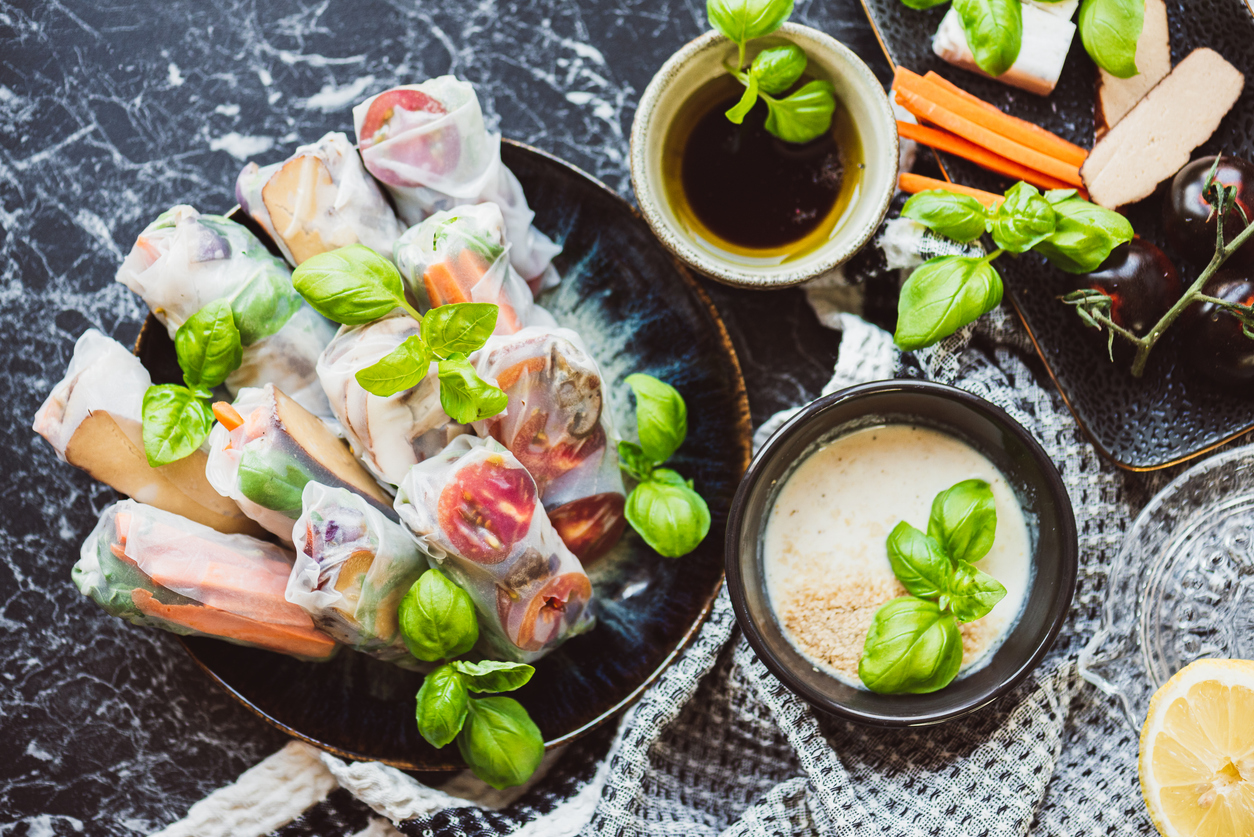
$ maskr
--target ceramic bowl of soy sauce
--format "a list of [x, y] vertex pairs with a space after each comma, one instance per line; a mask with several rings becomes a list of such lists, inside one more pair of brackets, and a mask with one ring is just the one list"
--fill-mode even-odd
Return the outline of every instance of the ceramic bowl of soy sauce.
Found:
[[796, 285], [834, 270], [866, 245], [881, 223], [897, 184], [898, 142], [895, 118], [883, 88], [869, 68], [849, 49], [821, 31], [787, 22], [772, 35], [748, 43], [746, 66], [761, 49], [791, 42], [806, 51], [808, 66], [797, 87], [813, 79], [829, 80], [835, 88], [836, 107], [829, 132], [805, 144], [786, 143], [765, 131], [767, 105], [760, 99], [739, 126], [731, 123], [724, 114], [743, 94], [743, 86], [726, 71], [737, 59], [737, 45], [715, 31], [689, 42], [663, 65], [643, 94], [632, 126], [630, 159], [633, 188], [644, 217], [665, 247], [695, 270], [728, 284], [759, 290]]

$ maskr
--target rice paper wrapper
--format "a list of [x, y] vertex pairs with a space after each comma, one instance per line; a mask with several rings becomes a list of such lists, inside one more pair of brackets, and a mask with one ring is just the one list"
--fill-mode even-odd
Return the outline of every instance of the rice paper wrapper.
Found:
[[294, 556], [277, 546], [243, 535], [225, 535], [174, 514], [126, 499], [107, 508], [83, 545], [80, 558], [72, 570], [72, 579], [81, 592], [100, 604], [107, 612], [140, 626], [155, 627], [178, 634], [207, 636], [312, 660], [326, 660], [338, 649], [331, 637], [315, 629], [309, 615], [283, 598]]
[[116, 280], [139, 295], [173, 338], [179, 326], [209, 303], [225, 298], [230, 304], [245, 347], [278, 331], [305, 302], [292, 286], [290, 269], [243, 226], [222, 216], [203, 215], [190, 206], [181, 205], [164, 212], [142, 232], [116, 274]]
[[471, 595], [479, 615], [480, 639], [477, 649], [487, 657], [529, 663], [544, 656], [570, 637], [590, 630], [595, 626], [592, 586], [581, 564], [559, 538], [538, 500], [534, 479], [507, 449], [492, 440], [463, 435], [452, 441], [442, 453], [413, 467], [399, 488], [395, 506], [406, 529], [433, 564]]
[[534, 218], [517, 177], [500, 161], [500, 134], [488, 133], [473, 85], [450, 76], [442, 76], [418, 84], [399, 87], [374, 96], [354, 108], [353, 115], [358, 143], [365, 166], [390, 192], [405, 223], [415, 225], [432, 214], [461, 204], [491, 202], [498, 205], [504, 216], [509, 240], [513, 243], [511, 262], [533, 290], [556, 283], [558, 277], [550, 262], [562, 249], [531, 224]]
[[509, 397], [507, 408], [501, 414], [473, 423], [477, 435], [493, 438], [509, 449], [533, 476], [548, 515], [567, 546], [585, 563], [601, 556], [617, 542], [625, 526], [625, 494], [617, 453], [618, 437], [609, 414], [606, 385], [598, 367], [577, 333], [565, 328], [528, 328], [508, 337], [493, 336], [474, 357], [477, 374], [496, 383]]
[[310, 481], [303, 491], [303, 512], [293, 530], [297, 558], [286, 587], [286, 599], [308, 613], [315, 625], [339, 642], [374, 657], [409, 669], [424, 670], [432, 667], [415, 659], [406, 647], [399, 628], [398, 611], [402, 597], [428, 568], [428, 561], [400, 525], [382, 516], [376, 509], [351, 492]]
[[509, 261], [510, 244], [506, 236], [504, 220], [497, 204], [485, 203], [455, 207], [451, 210], [437, 212], [405, 233], [396, 244], [395, 260], [408, 289], [425, 310], [449, 303], [473, 302], [495, 304], [499, 310], [494, 333], [500, 335], [513, 334], [528, 326], [557, 327], [553, 317], [533, 301], [531, 290]]
[[404, 228], [376, 181], [366, 171], [357, 152], [343, 132], [329, 132], [315, 143], [299, 147], [286, 161], [262, 167], [254, 162], [248, 163], [237, 178], [236, 196], [242, 208], [271, 236], [290, 264], [297, 265], [315, 255], [357, 243], [364, 245], [391, 259], [394, 245]]
[[320, 315], [304, 303], [279, 331], [244, 349], [241, 366], [230, 374], [224, 383], [233, 397], [243, 389], [261, 387], [271, 382], [312, 413], [328, 421], [335, 417], [317, 374], [317, 362], [323, 351], [335, 335], [338, 326]]

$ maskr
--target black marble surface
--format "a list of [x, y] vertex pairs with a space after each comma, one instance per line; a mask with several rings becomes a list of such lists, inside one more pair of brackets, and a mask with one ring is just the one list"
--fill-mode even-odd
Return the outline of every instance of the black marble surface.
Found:
[[[389, 86], [450, 72], [475, 82], [485, 110], [504, 134], [557, 154], [590, 171], [630, 200], [626, 142], [638, 97], [666, 56], [705, 29], [704, 3], [693, 0], [454, 0], [251, 2], [73, 0], [0, 2], [0, 327], [5, 335], [0, 390], [5, 409], [0, 532], [0, 835], [144, 834], [183, 816], [190, 805], [282, 745], [286, 739], [215, 688], [168, 634], [131, 628], [77, 595], [68, 577], [80, 544], [113, 493], [57, 459], [29, 427], [34, 411], [65, 368], [79, 333], [92, 326], [129, 343], [143, 319], [143, 305], [112, 277], [142, 226], [171, 204], [187, 202], [212, 213], [230, 208], [234, 178], [246, 158], [275, 161], [328, 130], [351, 130], [350, 106]], [[706, 283], [737, 345], [756, 424], [776, 410], [813, 397], [831, 374], [840, 336], [819, 326], [799, 290], [757, 294]], [[889, 71], [857, 0], [799, 0], [794, 19], [829, 32], [861, 54], [886, 81]], [[327, 834], [364, 825], [364, 812], [306, 818], [283, 833]]]

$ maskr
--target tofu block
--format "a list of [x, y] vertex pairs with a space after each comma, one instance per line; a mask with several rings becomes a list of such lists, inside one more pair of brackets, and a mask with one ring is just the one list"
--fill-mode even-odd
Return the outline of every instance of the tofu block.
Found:
[[1127, 79], [1121, 79], [1099, 68], [1098, 94], [1095, 106], [1096, 136], [1100, 138], [1115, 125], [1154, 87], [1171, 72], [1171, 58], [1167, 11], [1165, 0], [1145, 0], [1144, 25], [1137, 44], [1136, 61], [1139, 74]]
[[[1013, 66], [996, 79], [1004, 83], [1043, 96], [1050, 95], [1056, 86], [1077, 28], [1068, 18], [1034, 4], [1022, 6], [1023, 38], [1019, 56]], [[954, 66], [989, 77], [977, 65], [967, 42], [958, 12], [952, 6], [942, 20], [931, 44], [936, 55]]]

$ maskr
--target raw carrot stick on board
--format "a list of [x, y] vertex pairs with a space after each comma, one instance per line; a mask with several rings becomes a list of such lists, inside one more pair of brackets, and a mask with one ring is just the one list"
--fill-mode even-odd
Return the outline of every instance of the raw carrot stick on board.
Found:
[[1044, 190], [1068, 188], [1068, 184], [993, 153], [984, 148], [948, 132], [899, 120], [897, 124], [900, 137], [970, 160], [984, 168], [1017, 180], [1022, 180]]
[[933, 190], [941, 190], [974, 197], [987, 207], [991, 207], [1000, 204], [1005, 199], [1001, 196], [963, 185], [911, 173], [902, 173], [899, 177], [899, 186], [901, 190], [909, 194], [917, 194], [921, 192]]

